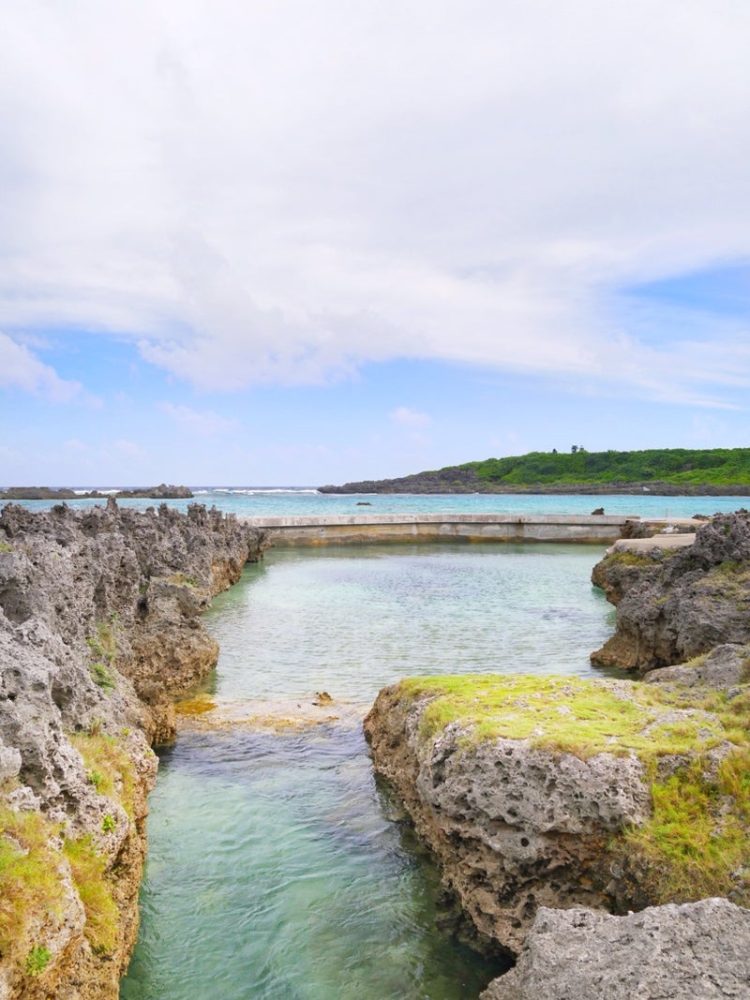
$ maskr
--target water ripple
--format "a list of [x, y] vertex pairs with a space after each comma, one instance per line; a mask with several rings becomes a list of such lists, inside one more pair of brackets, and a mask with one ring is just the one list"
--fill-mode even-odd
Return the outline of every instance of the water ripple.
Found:
[[[438, 879], [408, 832], [386, 818], [394, 811], [374, 780], [361, 730], [339, 724], [298, 732], [278, 734], [247, 730], [185, 733], [163, 756], [159, 780], [151, 801], [149, 860], [142, 895], [142, 924], [138, 945], [120, 996], [125, 1000], [458, 1000], [475, 997], [496, 970], [436, 930]], [[590, 673], [587, 654], [609, 634], [609, 607], [592, 589], [588, 577], [598, 550], [574, 546], [433, 547], [273, 553], [264, 566], [249, 568], [241, 584], [217, 600], [206, 621], [223, 649], [214, 686], [223, 698], [303, 698], [319, 688], [355, 701], [369, 701], [380, 687], [406, 674], [473, 670]]]

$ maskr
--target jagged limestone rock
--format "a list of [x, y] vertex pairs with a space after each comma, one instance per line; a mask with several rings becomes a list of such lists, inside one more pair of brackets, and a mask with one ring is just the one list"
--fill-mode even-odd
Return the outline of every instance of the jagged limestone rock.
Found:
[[643, 554], [612, 552], [593, 569], [592, 582], [603, 588], [608, 599], [617, 606], [616, 632], [603, 647], [592, 654], [592, 661], [599, 665], [640, 672], [684, 662], [725, 643], [750, 644], [750, 513], [738, 512], [733, 514], [718, 515], [698, 528], [694, 544], [666, 554], [657, 552]]
[[199, 680], [214, 665], [218, 649], [199, 621], [212, 596], [238, 579], [244, 565], [262, 554], [263, 538], [234, 519], [195, 505], [184, 516], [164, 506], [145, 514], [108, 505], [78, 513], [61, 506], [40, 514], [9, 504], [0, 513], [0, 846], [3, 862], [0, 874], [0, 999], [5, 1000], [114, 1000], [138, 930], [137, 898], [145, 850], [146, 795], [154, 783], [157, 762], [148, 742], [171, 734], [171, 698]]
[[678, 906], [669, 904], [620, 917], [581, 908], [565, 910], [540, 909], [514, 969], [497, 979], [481, 994], [481, 1000], [664, 1000], [748, 1000], [750, 996], [750, 912], [718, 897]]
[[689, 662], [668, 667], [658, 668], [647, 673], [643, 678], [645, 682], [657, 684], [675, 684], [684, 687], [703, 687], [730, 692], [739, 692], [741, 686], [750, 683], [750, 647], [730, 643], [717, 646], [709, 653], [700, 656]]
[[694, 899], [711, 892], [747, 900], [750, 889], [749, 792], [743, 778], [750, 764], [750, 735], [736, 724], [750, 713], [748, 689], [732, 703], [719, 692], [694, 704], [690, 691], [670, 686], [562, 677], [462, 675], [454, 677], [416, 678], [382, 690], [364, 724], [376, 770], [395, 786], [420, 836], [435, 854], [448, 890], [455, 895], [481, 938], [517, 954], [540, 906], [563, 908], [581, 905], [618, 913], [675, 899]]

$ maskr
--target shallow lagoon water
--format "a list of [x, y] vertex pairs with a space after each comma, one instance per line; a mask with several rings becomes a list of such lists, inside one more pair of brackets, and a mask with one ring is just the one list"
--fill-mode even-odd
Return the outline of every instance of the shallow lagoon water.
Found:
[[[648, 493], [634, 495], [448, 494], [425, 495], [421, 494], [351, 494], [347, 495], [321, 494], [314, 489], [296, 488], [236, 488], [194, 487], [194, 500], [167, 500], [165, 504], [184, 511], [190, 503], [200, 502], [240, 516], [323, 516], [348, 514], [371, 515], [398, 513], [497, 513], [527, 515], [542, 514], [586, 514], [603, 505], [606, 514], [650, 517], [688, 517], [695, 513], [709, 514], [732, 511], [748, 505], [748, 497], [700, 496], [664, 496]], [[121, 506], [142, 509], [157, 505], [159, 501], [144, 499], [126, 499], [118, 501]], [[54, 500], [18, 501], [33, 510], [50, 509]], [[103, 500], [66, 500], [69, 507], [86, 508], [103, 503]]]
[[501, 544], [473, 545], [445, 543], [434, 545], [333, 547], [271, 551], [264, 562], [246, 569], [242, 583], [217, 598], [205, 622], [222, 646], [215, 691], [220, 697], [286, 698], [325, 689], [337, 698], [370, 702], [381, 687], [412, 674], [482, 671], [591, 673], [587, 655], [609, 635], [612, 608], [590, 582], [591, 568], [603, 552], [603, 547], [565, 544]]
[[[435, 928], [439, 890], [436, 873], [402, 826], [389, 820], [389, 804], [375, 784], [360, 729], [333, 724], [281, 735], [243, 730], [183, 734], [174, 748], [164, 752], [149, 819], [150, 851], [142, 894], [142, 925], [138, 945], [120, 996], [126, 1000], [472, 1000], [496, 970]], [[216, 600], [205, 621], [222, 646], [213, 687], [220, 698], [308, 699], [315, 690], [326, 689], [337, 699], [369, 703], [380, 687], [405, 675], [467, 671], [592, 673], [587, 656], [611, 631], [611, 608], [589, 582], [591, 567], [601, 554], [599, 547], [564, 545], [443, 546], [338, 548], [270, 552], [264, 564], [247, 568], [240, 583]]]

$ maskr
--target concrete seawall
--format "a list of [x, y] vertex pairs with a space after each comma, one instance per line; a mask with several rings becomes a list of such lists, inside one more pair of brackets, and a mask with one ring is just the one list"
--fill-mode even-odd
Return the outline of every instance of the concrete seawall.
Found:
[[[536, 515], [480, 514], [399, 514], [383, 515], [360, 514], [323, 517], [271, 517], [241, 518], [244, 522], [267, 532], [275, 546], [317, 546], [331, 544], [407, 543], [447, 541], [460, 542], [564, 542], [610, 544], [622, 537], [626, 521], [641, 521], [638, 517], [599, 515]], [[668, 522], [662, 521], [649, 522], [655, 534]], [[693, 522], [674, 520], [674, 525], [684, 530]]]

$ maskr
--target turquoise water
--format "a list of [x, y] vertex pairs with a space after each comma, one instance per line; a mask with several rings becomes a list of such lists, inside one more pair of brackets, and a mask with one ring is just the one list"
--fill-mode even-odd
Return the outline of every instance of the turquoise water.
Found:
[[[312, 489], [220, 489], [196, 488], [194, 501], [177, 500], [165, 502], [183, 511], [190, 502], [202, 502], [226, 511], [248, 516], [273, 516], [398, 513], [506, 513], [521, 514], [588, 513], [603, 505], [606, 514], [630, 514], [648, 517], [677, 517], [733, 511], [750, 503], [747, 497], [666, 497], [648, 494], [633, 496], [541, 495], [536, 494], [520, 495], [357, 495], [341, 496], [321, 494]], [[142, 509], [155, 504], [153, 500], [122, 500], [121, 505]], [[51, 501], [23, 501], [23, 505], [35, 509], [49, 509]], [[86, 507], [102, 502], [91, 500], [67, 501], [71, 507]], [[357, 506], [360, 501], [370, 502], [370, 507]]]
[[[242, 730], [182, 734], [175, 747], [163, 753], [149, 820], [150, 849], [143, 889], [141, 934], [120, 998], [136, 1000], [472, 1000], [498, 971], [439, 930], [439, 889], [436, 873], [401, 823], [391, 822], [392, 806], [375, 783], [360, 726], [332, 725], [280, 735]], [[336, 698], [369, 703], [382, 685], [408, 674], [468, 671], [557, 671], [590, 675], [588, 655], [611, 631], [611, 608], [589, 583], [590, 569], [602, 551], [596, 547], [569, 545], [443, 546], [275, 551], [262, 565], [248, 567], [239, 584], [216, 600], [205, 622], [222, 647], [214, 688], [221, 698], [308, 698], [316, 689], [325, 688]]]
[[604, 548], [576, 545], [440, 545], [275, 550], [268, 554], [264, 563], [246, 568], [242, 584], [217, 598], [206, 622], [222, 647], [215, 692], [224, 698], [284, 698], [328, 690], [335, 698], [370, 703], [381, 687], [410, 674], [486, 671], [591, 673], [587, 654], [600, 645], [610, 632], [611, 605], [590, 585], [590, 572]]

